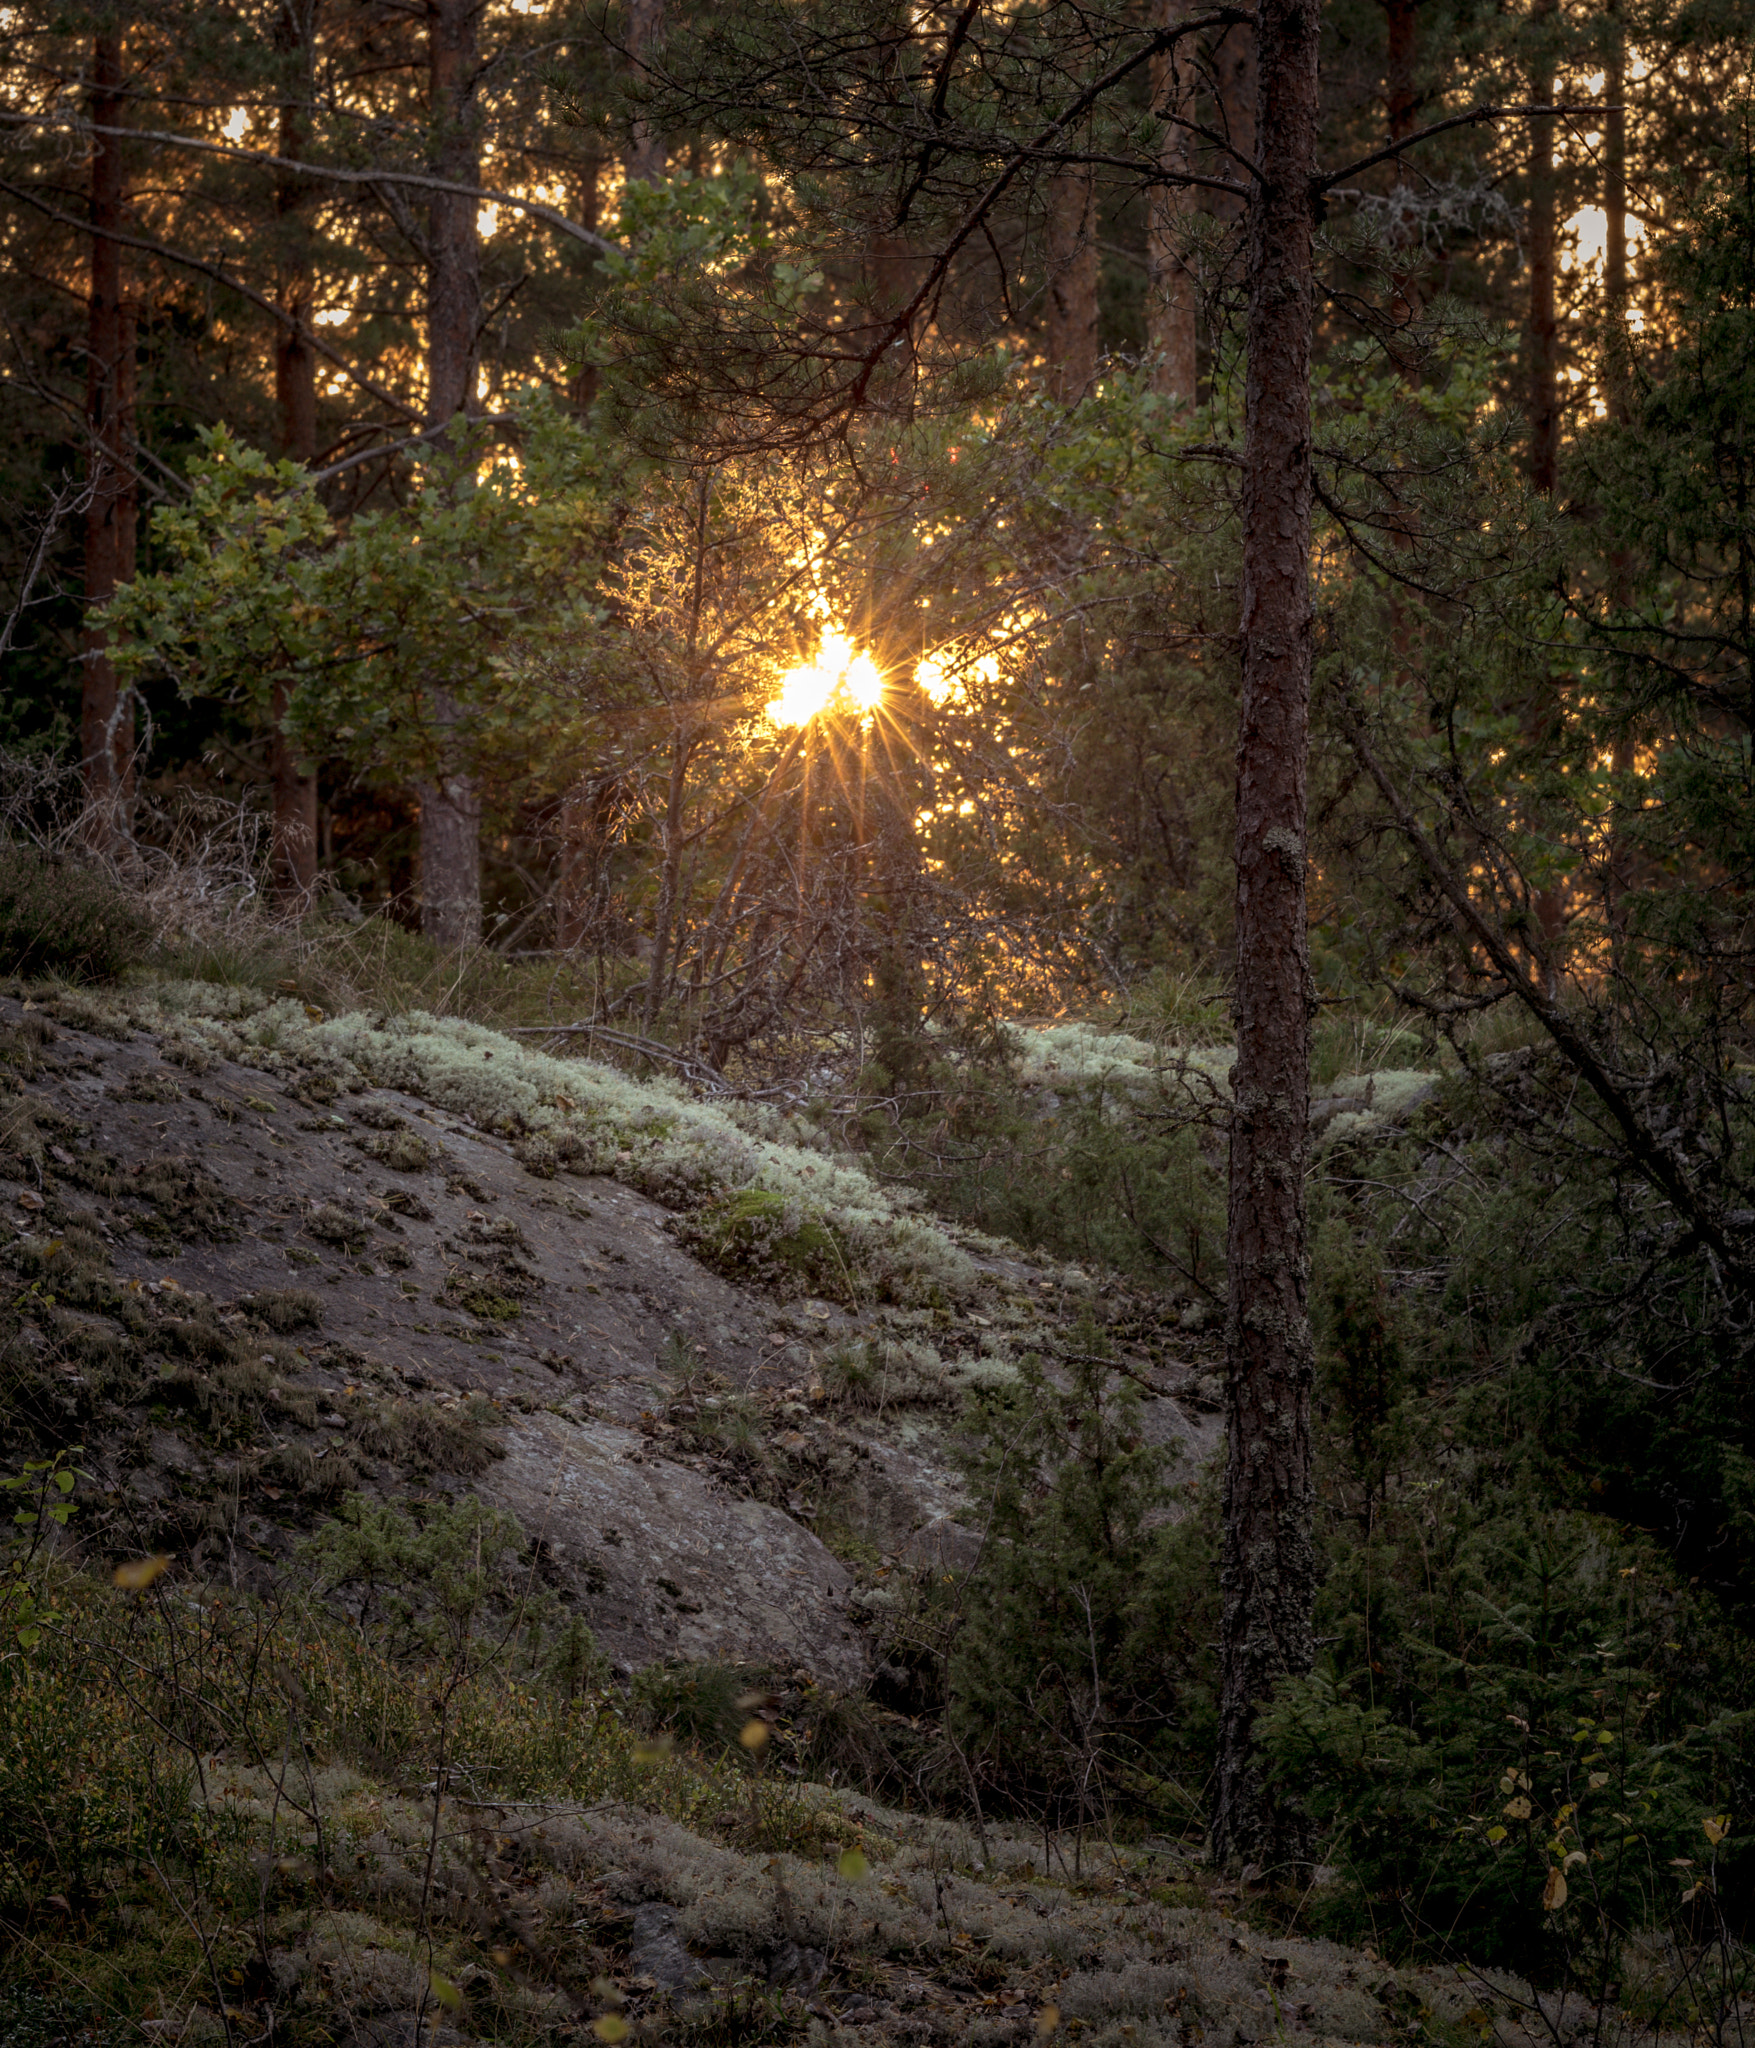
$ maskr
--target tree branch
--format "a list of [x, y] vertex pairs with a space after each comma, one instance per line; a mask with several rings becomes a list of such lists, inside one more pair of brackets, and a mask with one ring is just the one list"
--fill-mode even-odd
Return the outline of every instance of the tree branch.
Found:
[[[297, 334], [335, 366], [359, 388], [408, 419], [420, 419], [419, 411], [365, 377], [337, 350], [283, 308], [230, 273], [224, 266], [145, 238], [106, 227], [104, 237], [204, 275], [242, 297]], [[82, 233], [94, 233], [90, 223], [61, 210], [26, 189], [0, 179], [0, 192], [5, 192], [53, 220]]]
[[1391, 159], [1398, 158], [1408, 149], [1444, 133], [1465, 126], [1502, 119], [1521, 119], [1578, 115], [1595, 117], [1617, 109], [1599, 106], [1533, 105], [1517, 106], [1479, 106], [1467, 112], [1442, 120], [1388, 145], [1341, 169], [1313, 180], [1313, 190], [1319, 194], [1327, 192], [1344, 180]]
[[848, 403], [859, 405], [882, 358], [894, 344], [908, 334], [922, 309], [930, 302], [964, 243], [983, 225], [989, 213], [1022, 170], [1068, 126], [1153, 56], [1173, 48], [1180, 38], [1214, 28], [1255, 24], [1254, 12], [1241, 8], [1220, 8], [1196, 20], [1183, 21], [1148, 37], [1137, 51], [1120, 60], [1087, 88], [1028, 143], [1018, 145], [934, 256], [929, 273], [911, 301], [888, 323], [880, 339], [863, 355], [861, 369], [848, 394]]
[[1621, 1132], [1636, 1168], [1670, 1203], [1729, 1270], [1748, 1277], [1751, 1261], [1728, 1239], [1722, 1219], [1709, 1208], [1678, 1161], [1648, 1125], [1564, 1008], [1529, 974], [1499, 928], [1485, 914], [1419, 822], [1369, 744], [1357, 702], [1348, 691], [1342, 695], [1343, 726], [1354, 753], [1380, 791], [1397, 824], [1433, 880], [1513, 994], [1542, 1026], [1559, 1052], [1595, 1094]]
[[364, 170], [312, 164], [244, 147], [166, 131], [106, 126], [94, 123], [74, 124], [32, 116], [0, 122], [0, 126], [51, 125], [64, 132], [70, 125], [85, 133], [121, 136], [137, 143], [154, 143], [335, 183], [371, 186], [390, 184], [481, 199], [513, 208], [544, 222], [600, 253], [618, 252], [620, 246], [542, 202], [520, 198], [502, 190], [446, 179], [427, 173], [384, 169]]

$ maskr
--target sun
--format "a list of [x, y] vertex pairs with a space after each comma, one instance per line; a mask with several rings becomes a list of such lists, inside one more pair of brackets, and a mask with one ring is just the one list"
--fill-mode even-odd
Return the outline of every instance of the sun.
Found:
[[842, 702], [866, 720], [882, 705], [885, 692], [884, 675], [870, 653], [857, 647], [849, 633], [827, 625], [821, 631], [816, 658], [782, 674], [779, 694], [766, 707], [766, 717], [778, 728], [800, 727]]

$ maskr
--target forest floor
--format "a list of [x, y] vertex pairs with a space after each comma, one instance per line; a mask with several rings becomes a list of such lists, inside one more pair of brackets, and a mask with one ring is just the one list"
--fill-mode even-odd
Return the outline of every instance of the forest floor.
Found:
[[[966, 1515], [955, 1442], [964, 1392], [1017, 1357], [1101, 1341], [1143, 1388], [1142, 1426], [1197, 1471], [1217, 1449], [1214, 1340], [1128, 1290], [937, 1223], [848, 1221], [839, 1298], [809, 1290], [822, 1262], [738, 1276], [735, 1240], [702, 1229], [699, 1176], [666, 1204], [632, 1184], [676, 1120], [618, 1081], [587, 1145], [478, 1097], [484, 1065], [554, 1093], [557, 1065], [477, 1030], [450, 1047], [472, 1065], [469, 1095], [437, 1054], [424, 1069], [385, 1020], [349, 1019], [341, 1038], [249, 1026], [252, 1004], [202, 1007], [147, 985], [129, 995], [45, 989], [0, 999], [0, 1050], [12, 1081], [0, 1134], [0, 1252], [29, 1284], [8, 1387], [14, 1420], [79, 1443], [86, 1483], [76, 1551], [87, 1565], [152, 1551], [174, 1556], [183, 1585], [262, 1593], [344, 1500], [481, 1502], [516, 1517], [550, 1610], [585, 1619], [622, 1680], [657, 1661], [761, 1671], [770, 1693], [884, 1697], [883, 1618], [901, 1586], [968, 1568], [982, 1540]], [[598, 2039], [1021, 2042], [1062, 2027], [1101, 2043], [1523, 2039], [1528, 1993], [1511, 1981], [1401, 1968], [1297, 1934], [1297, 1901], [1216, 1878], [1182, 1841], [1078, 1842], [912, 1814], [742, 1763], [711, 1763], [642, 1804], [632, 1736], [606, 1708], [576, 1738], [605, 1744], [608, 1796], [507, 1798], [352, 1752], [313, 1759], [298, 1820], [273, 1761], [216, 1743], [196, 1761], [197, 1803], [265, 1868], [253, 1918], [167, 1897], [123, 1914], [143, 1952], [195, 1947], [192, 1978], [161, 1977], [124, 2033], [161, 2040], [531, 2041], [593, 2027]], [[99, 1907], [57, 1891], [16, 1933], [75, 1983], [90, 1984]], [[912, 1301], [846, 1263], [893, 1231], [929, 1229], [944, 1279]], [[14, 2004], [8, 2041], [71, 2039]], [[819, 1171], [768, 1131], [775, 1173]], [[225, 1992], [213, 1959], [231, 1941], [237, 1957]]]

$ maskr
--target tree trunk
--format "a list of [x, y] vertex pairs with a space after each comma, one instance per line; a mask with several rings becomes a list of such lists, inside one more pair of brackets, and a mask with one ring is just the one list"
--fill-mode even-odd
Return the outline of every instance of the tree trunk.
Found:
[[[1559, 441], [1558, 378], [1558, 327], [1556, 305], [1556, 189], [1552, 117], [1532, 119], [1529, 125], [1529, 192], [1528, 201], [1531, 478], [1538, 491], [1551, 495], [1557, 484]], [[1531, 101], [1538, 106], [1553, 103], [1553, 61], [1548, 39], [1558, 0], [1537, 0], [1532, 29], [1538, 40], [1530, 78]]]
[[[1387, 38], [1385, 88], [1387, 137], [1392, 143], [1404, 141], [1414, 130], [1418, 101], [1416, 85], [1416, 18], [1419, 0], [1385, 0]], [[1405, 260], [1397, 260], [1391, 282], [1405, 322], [1415, 320], [1421, 308], [1413, 273], [1419, 257], [1419, 233], [1399, 212], [1392, 216], [1395, 241], [1407, 252]], [[1406, 169], [1398, 160], [1395, 167], [1397, 189], [1407, 184]]]
[[[1197, 396], [1197, 283], [1183, 259], [1183, 226], [1193, 207], [1193, 187], [1179, 181], [1191, 170], [1190, 134], [1177, 122], [1191, 118], [1193, 110], [1193, 73], [1187, 54], [1164, 52], [1153, 59], [1151, 80], [1153, 109], [1164, 123], [1158, 161], [1167, 182], [1152, 187], [1148, 193], [1146, 239], [1146, 316], [1152, 390], [1179, 403], [1192, 406]], [[1170, 26], [1179, 0], [1165, 0], [1159, 11], [1160, 24]]]
[[[582, 226], [595, 233], [600, 230], [603, 160], [599, 150], [593, 145], [580, 167], [575, 204], [575, 217]], [[568, 391], [569, 401], [580, 415], [588, 414], [599, 392], [601, 374], [597, 365], [583, 360], [572, 377]]]
[[482, 924], [480, 876], [480, 793], [476, 778], [458, 773], [418, 787], [422, 931], [446, 951], [472, 947], [480, 943]]
[[[136, 384], [136, 310], [124, 299], [123, 246], [113, 237], [123, 230], [127, 205], [122, 143], [112, 131], [124, 122], [123, 42], [118, 30], [94, 38], [91, 113], [94, 126], [90, 166], [91, 243], [86, 405], [91, 493], [84, 525], [84, 595], [88, 617], [134, 575], [138, 500], [133, 460]], [[135, 733], [132, 693], [121, 687], [105, 631], [88, 623], [83, 634], [81, 745], [85, 838], [94, 851], [117, 857], [130, 844]]]
[[[279, 453], [309, 467], [316, 455], [316, 356], [309, 340], [314, 298], [306, 185], [295, 172], [280, 167], [275, 174], [279, 303], [290, 319], [276, 331], [275, 377]], [[280, 906], [298, 911], [310, 905], [317, 879], [317, 775], [303, 765], [283, 728], [289, 708], [290, 686], [283, 676], [274, 682], [271, 704], [270, 767], [273, 809], [271, 889]], [[281, 0], [275, 31], [276, 47], [287, 67], [279, 118], [278, 154], [284, 159], [301, 160], [308, 145], [312, 65], [320, 0]]]
[[[429, 425], [442, 425], [459, 413], [477, 410], [476, 388], [480, 287], [477, 199], [465, 194], [436, 193], [429, 204], [430, 263], [427, 289]], [[480, 0], [429, 0], [429, 111], [435, 134], [434, 169], [437, 175], [467, 185], [480, 183], [479, 119], [473, 96], [478, 64], [477, 25]]]
[[[629, 0], [627, 11], [628, 52], [636, 78], [644, 77], [647, 57], [664, 32], [664, 0]], [[664, 140], [643, 117], [634, 121], [625, 164], [626, 176], [631, 180], [655, 184], [663, 179], [666, 169], [666, 150]]]
[[668, 980], [673, 925], [677, 907], [683, 847], [683, 827], [688, 767], [694, 745], [680, 728], [675, 734], [662, 831], [662, 860], [650, 973], [644, 999], [642, 1029], [647, 1039], [654, 1037]]
[[[1557, 200], [1552, 117], [1530, 120], [1528, 196], [1531, 481], [1539, 492], [1551, 496], [1557, 486], [1559, 445], [1558, 336], [1556, 288]], [[1535, 44], [1530, 77], [1530, 99], [1535, 106], [1552, 104], [1554, 77], [1550, 37], [1558, 0], [1536, 0], [1531, 21]], [[1534, 900], [1536, 920], [1544, 940], [1544, 972], [1550, 997], [1556, 992], [1558, 969], [1548, 963], [1566, 923], [1566, 891], [1563, 884], [1537, 890]], [[1545, 701], [1537, 706], [1535, 737], [1551, 725], [1555, 707]]]
[[1419, 0], [1385, 0], [1387, 39], [1386, 68], [1386, 110], [1388, 139], [1393, 143], [1403, 141], [1413, 132], [1417, 108], [1416, 73], [1416, 22]]
[[[1220, 127], [1236, 156], [1252, 163], [1256, 157], [1259, 29], [1241, 25], [1227, 29], [1215, 47], [1212, 66]], [[1213, 194], [1212, 210], [1216, 218], [1233, 221], [1241, 216], [1245, 203], [1227, 194]], [[1218, 160], [1221, 173], [1248, 182], [1248, 174], [1241, 162]]]
[[[1626, 124], [1625, 104], [1626, 76], [1625, 29], [1618, 0], [1611, 0], [1606, 10], [1603, 152], [1603, 203], [1605, 218], [1604, 287], [1604, 399], [1610, 419], [1618, 426], [1630, 426], [1633, 416], [1631, 337], [1628, 324], [1629, 294], [1627, 259]], [[1609, 556], [1609, 595], [1612, 608], [1621, 613], [1632, 601], [1633, 566], [1628, 550], [1616, 547]], [[1622, 731], [1614, 742], [1612, 764], [1617, 775], [1629, 775], [1636, 764], [1632, 737]], [[1623, 922], [1617, 911], [1628, 880], [1624, 854], [1612, 867], [1610, 883], [1611, 908], [1618, 930]]]
[[1243, 480], [1242, 699], [1237, 771], [1235, 1036], [1228, 1217], [1227, 1454], [1223, 1515], [1220, 1739], [1213, 1843], [1218, 1857], [1276, 1855], [1297, 1844], [1298, 1817], [1264, 1788], [1252, 1749], [1256, 1714], [1278, 1681], [1311, 1668], [1315, 1573], [1309, 1409], [1314, 1357], [1309, 1324], [1305, 1189], [1312, 1003], [1305, 898], [1308, 715], [1312, 655], [1310, 370], [1320, 0], [1259, 0], [1261, 173], [1249, 220], [1246, 409]]
[[1093, 170], [1079, 166], [1057, 174], [1049, 183], [1046, 246], [1047, 289], [1045, 342], [1050, 393], [1059, 403], [1076, 404], [1094, 385], [1097, 373], [1099, 264], [1096, 234], [1096, 190]]
[[1627, 257], [1626, 121], [1625, 104], [1626, 82], [1625, 30], [1618, 0], [1611, 0], [1606, 10], [1605, 99], [1603, 138], [1603, 202], [1605, 217], [1604, 289], [1606, 402], [1610, 417], [1621, 426], [1632, 420], [1632, 392], [1628, 326], [1629, 292]]
[[[442, 685], [433, 690], [432, 716], [438, 732], [441, 772], [419, 790], [422, 930], [447, 949], [477, 945], [481, 937], [480, 791], [476, 779], [450, 758], [458, 709]], [[429, 208], [428, 341], [428, 426], [441, 427], [460, 413], [475, 413], [480, 287], [477, 199], [463, 194], [434, 194]], [[479, 0], [429, 0], [429, 111], [435, 134], [434, 168], [440, 176], [471, 186], [479, 182], [479, 121], [474, 101]]]

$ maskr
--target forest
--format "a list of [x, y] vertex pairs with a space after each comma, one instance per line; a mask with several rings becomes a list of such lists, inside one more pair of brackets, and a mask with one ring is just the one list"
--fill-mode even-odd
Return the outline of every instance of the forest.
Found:
[[1755, 2019], [1755, 18], [1733, 0], [17, 0], [0, 8], [0, 1488], [0, 2042], [61, 2044], [870, 2043], [1393, 2041], [1445, 2048], [1737, 2043]]

